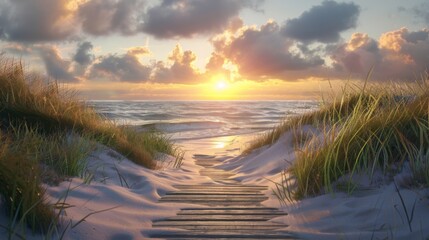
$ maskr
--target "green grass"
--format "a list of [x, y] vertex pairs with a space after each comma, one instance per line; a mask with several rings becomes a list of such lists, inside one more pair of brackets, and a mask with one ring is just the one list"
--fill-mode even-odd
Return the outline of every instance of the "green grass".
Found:
[[44, 133], [53, 133], [72, 130], [78, 133], [92, 138], [116, 150], [136, 163], [149, 168], [155, 168], [157, 164], [153, 161], [155, 152], [164, 152], [172, 155], [175, 151], [171, 143], [166, 138], [159, 134], [150, 133], [148, 134], [144, 133], [136, 134], [135, 132], [123, 127], [119, 127], [114, 123], [105, 119], [83, 103], [74, 98], [74, 94], [63, 90], [61, 92], [56, 83], [47, 84], [43, 84], [41, 79], [36, 76], [28, 76], [24, 74], [22, 66], [18, 63], [4, 63], [0, 74], [0, 118], [9, 125], [18, 125], [24, 122], [31, 127], [35, 128]]
[[[69, 177], [77, 176], [84, 178], [86, 173], [86, 157], [95, 147], [97, 142], [112, 148], [139, 165], [153, 169], [157, 168], [157, 158], [164, 154], [175, 155], [180, 162], [180, 150], [173, 146], [166, 136], [157, 132], [137, 132], [130, 127], [120, 126], [96, 113], [92, 108], [86, 106], [84, 102], [78, 100], [75, 93], [62, 89], [54, 82], [48, 82], [37, 75], [26, 74], [20, 62], [0, 58], [0, 193], [2, 201], [8, 210], [13, 225], [28, 225], [35, 231], [46, 233], [58, 224], [58, 215], [54, 211], [54, 206], [47, 205], [41, 183], [56, 184]], [[10, 227], [0, 226], [12, 231]]]
[[40, 231], [47, 230], [51, 223], [56, 221], [55, 215], [52, 209], [44, 203], [44, 191], [40, 186], [41, 180], [39, 167], [36, 161], [25, 153], [21, 153], [11, 150], [8, 140], [2, 139], [2, 146], [0, 150], [0, 193], [3, 197], [3, 201], [10, 216], [10, 218], [29, 226], [35, 231]]
[[[312, 144], [302, 144], [302, 140], [297, 139], [302, 145], [297, 153], [296, 159], [289, 172], [296, 182], [296, 187], [292, 190], [294, 198], [298, 199], [319, 194], [325, 191], [333, 191], [332, 186], [334, 182], [345, 175], [350, 176], [350, 182], [353, 175], [359, 172], [364, 172], [372, 176], [376, 170], [381, 169], [384, 173], [394, 174], [401, 169], [404, 163], [409, 163], [414, 174], [415, 183], [429, 186], [429, 84], [424, 82], [415, 87], [399, 88], [395, 86], [365, 86], [361, 88], [345, 89], [339, 97], [331, 103], [325, 103], [319, 111], [309, 113], [287, 120], [270, 132], [257, 139], [245, 152], [249, 152], [258, 147], [274, 143], [283, 133], [289, 130], [296, 130], [307, 124], [312, 125], [320, 129], [324, 140], [316, 145]], [[356, 185], [351, 183], [346, 185], [346, 191], [351, 192]]]

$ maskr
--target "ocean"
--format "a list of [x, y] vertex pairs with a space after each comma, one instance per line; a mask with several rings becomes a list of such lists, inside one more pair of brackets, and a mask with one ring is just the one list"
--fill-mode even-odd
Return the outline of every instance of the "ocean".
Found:
[[316, 101], [304, 101], [91, 101], [87, 103], [99, 113], [120, 124], [134, 125], [143, 130], [148, 129], [155, 129], [166, 133], [170, 139], [187, 150], [196, 153], [219, 154], [220, 150], [227, 151], [230, 156], [232, 152], [239, 153], [244, 144], [259, 134], [271, 129], [286, 118], [317, 109], [320, 104]]

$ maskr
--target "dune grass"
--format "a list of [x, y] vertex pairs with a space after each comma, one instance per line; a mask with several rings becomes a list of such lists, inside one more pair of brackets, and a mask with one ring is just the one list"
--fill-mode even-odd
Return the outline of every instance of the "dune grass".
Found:
[[3, 63], [3, 67], [0, 73], [0, 118], [7, 124], [15, 125], [20, 124], [24, 121], [29, 127], [33, 127], [44, 133], [53, 133], [72, 130], [76, 132], [90, 137], [116, 150], [136, 163], [149, 168], [155, 168], [156, 164], [153, 160], [155, 152], [164, 152], [170, 154], [174, 153], [175, 149], [166, 138], [159, 134], [149, 133], [148, 134], [142, 133], [138, 134], [126, 127], [119, 127], [114, 123], [103, 118], [93, 110], [74, 98], [73, 93], [65, 91], [60, 92], [57, 83], [45, 84], [36, 76], [26, 76], [20, 63], [9, 62], [11, 63]]
[[180, 157], [180, 151], [172, 145], [168, 138], [160, 133], [152, 132], [137, 132], [130, 127], [120, 126], [104, 118], [76, 98], [74, 93], [61, 88], [54, 82], [48, 83], [42, 78], [36, 75], [26, 74], [20, 62], [0, 58], [0, 193], [2, 202], [6, 207], [14, 224], [19, 223], [30, 226], [34, 231], [46, 232], [58, 223], [58, 217], [53, 210], [53, 206], [49, 206], [44, 199], [44, 193], [41, 183], [55, 184], [68, 177], [77, 176], [84, 177], [86, 166], [85, 158], [94, 148], [97, 142], [112, 148], [139, 165], [153, 169], [157, 167], [155, 159], [162, 153]]
[[40, 185], [41, 183], [40, 170], [36, 160], [29, 155], [11, 150], [10, 144], [14, 144], [3, 138], [0, 150], [0, 193], [3, 197], [2, 199], [10, 218], [25, 225], [29, 225], [34, 231], [43, 231], [48, 229], [52, 222], [56, 222], [54, 211], [49, 206], [45, 204], [43, 196], [44, 192]]
[[[405, 163], [409, 164], [414, 174], [415, 184], [429, 185], [429, 83], [424, 81], [416, 87], [399, 88], [395, 86], [365, 86], [361, 88], [350, 88], [346, 90], [330, 104], [325, 103], [320, 110], [289, 119], [270, 132], [264, 135], [251, 145], [245, 152], [249, 152], [253, 149], [275, 142], [285, 131], [299, 129], [304, 125], [312, 125], [321, 130], [323, 137], [317, 144], [304, 144], [297, 152], [296, 160], [288, 171], [296, 183], [296, 187], [292, 190], [294, 198], [298, 199], [319, 194], [326, 191], [332, 191], [332, 184], [342, 176], [350, 176], [350, 184], [346, 184], [346, 191], [351, 192], [355, 186], [352, 182], [353, 174], [364, 172], [371, 176], [380, 168], [384, 173], [393, 175], [401, 170]], [[288, 186], [288, 190], [292, 189]]]

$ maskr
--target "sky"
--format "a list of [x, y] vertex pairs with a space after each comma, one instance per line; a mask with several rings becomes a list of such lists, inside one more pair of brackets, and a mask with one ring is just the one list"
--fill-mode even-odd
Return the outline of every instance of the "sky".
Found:
[[372, 68], [370, 82], [383, 84], [393, 82], [409, 83], [420, 79], [429, 66], [429, 2], [422, 0], [362, 0], [358, 1], [234, 0], [0, 0], [0, 54], [2, 58], [22, 61], [28, 72], [35, 71], [67, 88], [76, 90], [84, 99], [109, 100], [274, 100], [315, 99], [333, 83], [342, 85], [347, 81], [362, 81]]

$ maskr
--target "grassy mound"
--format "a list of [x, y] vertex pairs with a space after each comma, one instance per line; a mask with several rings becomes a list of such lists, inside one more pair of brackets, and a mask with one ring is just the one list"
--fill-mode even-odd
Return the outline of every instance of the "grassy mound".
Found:
[[[344, 92], [337, 100], [325, 105], [318, 111], [291, 118], [255, 141], [245, 152], [249, 152], [258, 147], [273, 143], [285, 132], [289, 130], [299, 130], [301, 126], [309, 124], [314, 126], [322, 131], [323, 141], [315, 145], [313, 141], [305, 141], [312, 144], [304, 144], [297, 153], [297, 158], [289, 171], [296, 182], [296, 188], [292, 190], [294, 198], [298, 199], [319, 194], [324, 190], [332, 190], [332, 183], [342, 177], [348, 175], [351, 180], [353, 175], [359, 172], [364, 172], [372, 176], [377, 169], [381, 169], [386, 173], [393, 174], [401, 170], [405, 163], [409, 164], [414, 174], [415, 183], [429, 186], [429, 84], [426, 82], [416, 87], [410, 87], [404, 89], [382, 86], [375, 86], [362, 89], [352, 89]], [[351, 181], [346, 190], [352, 191], [354, 186]]]
[[87, 155], [98, 142], [114, 149], [136, 163], [151, 169], [156, 168], [156, 156], [160, 153], [176, 155], [177, 150], [168, 140], [165, 136], [159, 133], [139, 133], [128, 127], [119, 126], [97, 114], [93, 109], [88, 107], [82, 102], [75, 99], [73, 93], [60, 89], [55, 83], [49, 84], [43, 83], [41, 78], [35, 75], [26, 75], [20, 63], [2, 59], [0, 64], [0, 195], [13, 221], [29, 225], [36, 231], [46, 232], [56, 224], [56, 216], [52, 208], [44, 202], [44, 191], [40, 186], [41, 182], [56, 183], [69, 176], [84, 176], [86, 164], [84, 160]]

